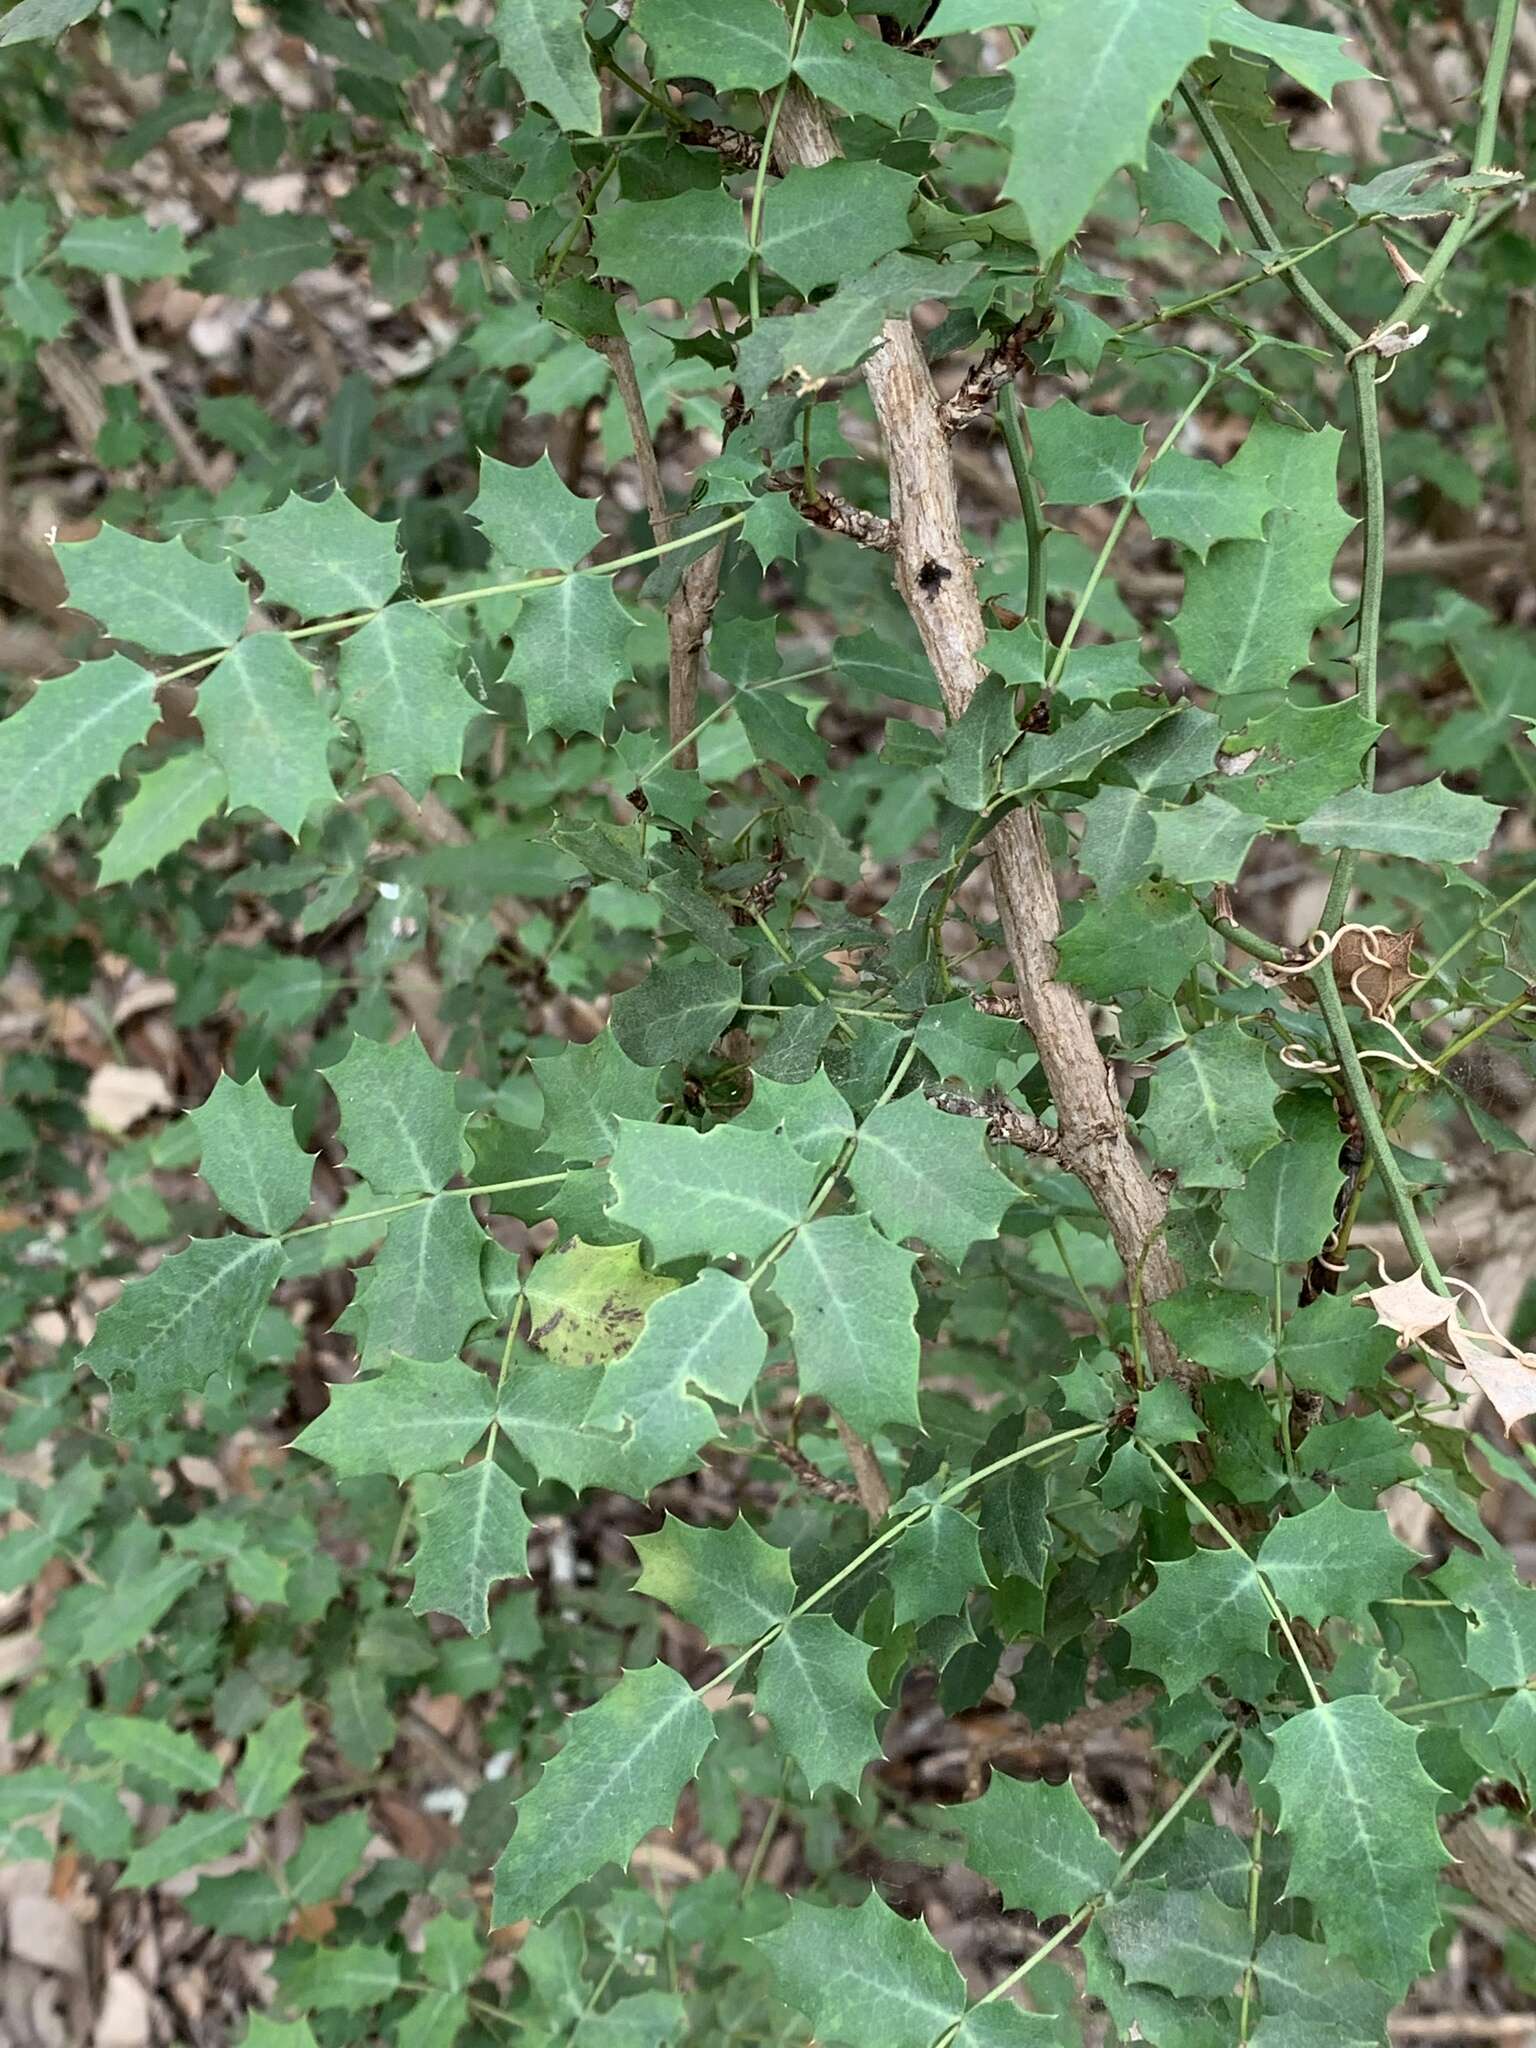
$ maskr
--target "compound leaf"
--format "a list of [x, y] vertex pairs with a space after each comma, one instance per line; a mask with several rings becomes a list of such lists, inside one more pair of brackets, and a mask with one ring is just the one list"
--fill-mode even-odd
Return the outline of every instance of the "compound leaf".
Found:
[[1329, 1616], [1340, 1616], [1364, 1628], [1370, 1625], [1369, 1603], [1398, 1595], [1406, 1572], [1419, 1562], [1418, 1555], [1393, 1536], [1385, 1514], [1379, 1510], [1348, 1507], [1335, 1491], [1304, 1512], [1277, 1522], [1261, 1544], [1257, 1561], [1277, 1598], [1289, 1612], [1319, 1627]]
[[320, 501], [291, 494], [278, 509], [248, 518], [237, 552], [261, 575], [265, 602], [284, 605], [308, 620], [360, 609], [372, 610], [384, 605], [400, 586], [401, 562], [397, 546], [398, 522], [372, 520], [339, 488]]

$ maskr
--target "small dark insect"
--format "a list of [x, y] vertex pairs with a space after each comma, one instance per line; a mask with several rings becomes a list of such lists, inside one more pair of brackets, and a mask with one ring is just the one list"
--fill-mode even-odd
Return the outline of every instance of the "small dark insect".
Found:
[[1051, 712], [1051, 694], [1047, 692], [1041, 695], [1030, 708], [1023, 722], [1023, 730], [1032, 733], [1041, 733], [1049, 731]]
[[643, 813], [647, 812], [649, 808], [649, 801], [644, 789], [638, 786], [628, 793], [625, 800], [638, 812]]
[[924, 561], [917, 578], [919, 588], [925, 596], [931, 599], [937, 594], [944, 582], [950, 579], [953, 573], [951, 569], [930, 558]]

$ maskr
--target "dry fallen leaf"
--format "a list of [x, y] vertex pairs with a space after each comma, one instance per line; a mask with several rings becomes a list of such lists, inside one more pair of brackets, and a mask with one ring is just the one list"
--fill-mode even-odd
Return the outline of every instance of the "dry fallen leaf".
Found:
[[87, 1116], [93, 1128], [120, 1135], [148, 1115], [173, 1109], [174, 1105], [170, 1091], [162, 1075], [153, 1068], [123, 1066], [108, 1063], [95, 1070], [87, 1088], [85, 1102]]
[[1377, 1288], [1365, 1290], [1354, 1297], [1356, 1304], [1372, 1306], [1381, 1325], [1397, 1333], [1405, 1343], [1411, 1343], [1457, 1322], [1456, 1305], [1450, 1298], [1431, 1289], [1423, 1277], [1422, 1268], [1400, 1280], [1386, 1282]]
[[1467, 1377], [1492, 1405], [1506, 1429], [1536, 1413], [1536, 1356], [1523, 1352], [1516, 1357], [1485, 1348], [1461, 1332], [1452, 1334], [1455, 1348], [1463, 1363]]

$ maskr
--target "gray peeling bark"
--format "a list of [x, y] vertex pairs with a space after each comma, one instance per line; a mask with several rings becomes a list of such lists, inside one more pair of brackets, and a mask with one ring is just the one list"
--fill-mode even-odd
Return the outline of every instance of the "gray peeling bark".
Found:
[[[1112, 1073], [1096, 1041], [1088, 1008], [1075, 991], [1055, 979], [1060, 904], [1041, 828], [1033, 808], [1008, 813], [990, 836], [989, 858], [1022, 1008], [1055, 1102], [1060, 1128], [1057, 1159], [1083, 1182], [1107, 1222], [1134, 1295], [1151, 1302], [1177, 1290], [1182, 1277], [1162, 1235], [1167, 1202], [1137, 1159]], [[895, 540], [896, 583], [924, 644], [952, 719], [964, 709], [984, 673], [977, 656], [986, 633], [971, 560], [963, 545], [949, 444], [933, 382], [909, 320], [887, 321], [883, 341], [863, 369], [887, 447]], [[774, 151], [781, 166], [818, 165], [840, 154], [825, 116], [815, 100], [795, 85], [784, 99]], [[1152, 1366], [1161, 1374], [1177, 1370], [1177, 1356], [1160, 1327], [1147, 1320], [1143, 1337]]]

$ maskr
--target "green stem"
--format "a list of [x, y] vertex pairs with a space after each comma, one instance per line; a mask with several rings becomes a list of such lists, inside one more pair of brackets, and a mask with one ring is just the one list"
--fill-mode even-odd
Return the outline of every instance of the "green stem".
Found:
[[1406, 1185], [1398, 1167], [1369, 1082], [1365, 1074], [1336, 985], [1331, 960], [1324, 957], [1309, 971], [1350, 1101], [1409, 1255], [1423, 1271], [1426, 1281], [1440, 1293], [1447, 1292]]
[[[792, 69], [777, 90], [769, 114], [762, 141], [750, 203], [747, 235], [749, 250], [747, 273], [749, 312], [754, 330], [761, 319], [760, 288], [762, 218], [766, 181], [781, 113], [793, 76]], [[798, 47], [808, 0], [797, 0], [789, 31], [789, 52], [792, 60]]]
[[[1179, 88], [1182, 99], [1219, 168], [1233, 198], [1258, 243], [1278, 257], [1287, 254], [1214, 113], [1198, 91], [1185, 84]], [[1334, 341], [1347, 351], [1357, 346], [1362, 338], [1295, 267], [1282, 273], [1288, 290]]]
[[1199, 297], [1153, 314], [1117, 330], [1119, 337], [1128, 337], [1154, 326], [1178, 320], [1265, 282], [1280, 278], [1330, 245], [1375, 223], [1373, 218], [1356, 220], [1326, 235], [1303, 250], [1279, 257], [1259, 269]]
[[817, 1605], [859, 1571], [869, 1560], [896, 1542], [908, 1530], [928, 1517], [936, 1506], [948, 1505], [991, 1477], [1050, 1449], [1104, 1433], [1104, 1424], [1091, 1423], [1043, 1437], [956, 1480], [938, 1494], [934, 1502], [921, 1504], [876, 1535], [858, 1554], [818, 1588], [798, 1602], [783, 1619], [768, 1629], [727, 1667], [694, 1689], [700, 1696], [729, 1681], [777, 1637], [795, 1619]]
[[[527, 593], [556, 587], [575, 577], [606, 576], [697, 543], [742, 524], [747, 514], [737, 513], [692, 532], [600, 564], [416, 600], [422, 609], [441, 609], [507, 595]], [[366, 624], [390, 608], [386, 605], [283, 631], [276, 636], [292, 642], [333, 634]], [[234, 642], [158, 675], [157, 685], [175, 681], [214, 665], [232, 650]]]
[[[1385, 553], [1385, 516], [1384, 483], [1375, 359], [1369, 354], [1355, 354], [1349, 363], [1360, 447], [1363, 539], [1364, 550], [1356, 648], [1354, 659], [1356, 693], [1366, 719], [1375, 724], [1377, 715], [1380, 635]], [[1329, 934], [1343, 922], [1358, 861], [1357, 852], [1346, 847], [1338, 854], [1319, 928]], [[1367, 751], [1362, 780], [1368, 790], [1374, 783], [1375, 743]]]
[[279, 1241], [284, 1243], [313, 1233], [352, 1225], [398, 1214], [437, 1200], [467, 1199], [530, 1187], [563, 1182], [573, 1168], [554, 1173], [489, 1184], [441, 1190], [368, 1211], [353, 1213], [340, 1213], [323, 1221], [298, 1227], [281, 1234]]
[[[1481, 88], [1479, 121], [1473, 150], [1472, 171], [1494, 171], [1498, 120], [1520, 0], [1500, 0], [1487, 65]], [[1476, 196], [1469, 196], [1467, 208], [1453, 220], [1428, 259], [1420, 279], [1406, 290], [1388, 325], [1404, 324], [1410, 327], [1437, 287], [1477, 221]]]
[[1170, 1481], [1227, 1547], [1253, 1567], [1256, 1581], [1274, 1620], [1278, 1626], [1300, 1673], [1314, 1707], [1321, 1707], [1325, 1703], [1295, 1638], [1288, 1619], [1263, 1573], [1211, 1509], [1152, 1445], [1138, 1438], [1138, 1446]]
[[1220, 914], [1210, 905], [1201, 903], [1202, 914], [1215, 932], [1254, 957], [1271, 965], [1289, 964], [1290, 956], [1284, 947], [1250, 931], [1235, 920]]
[[1449, 964], [1484, 931], [1488, 929], [1501, 917], [1518, 906], [1536, 891], [1536, 876], [1482, 915], [1454, 940], [1408, 988], [1399, 999], [1399, 1004], [1413, 1000], [1422, 988], [1438, 977]]
[[1019, 499], [1029, 550], [1025, 612], [1027, 620], [1044, 644], [1046, 637], [1046, 604], [1047, 600], [1046, 555], [1048, 531], [1031, 471], [1031, 454], [1023, 424], [1015, 384], [1010, 378], [999, 393], [998, 416]]

